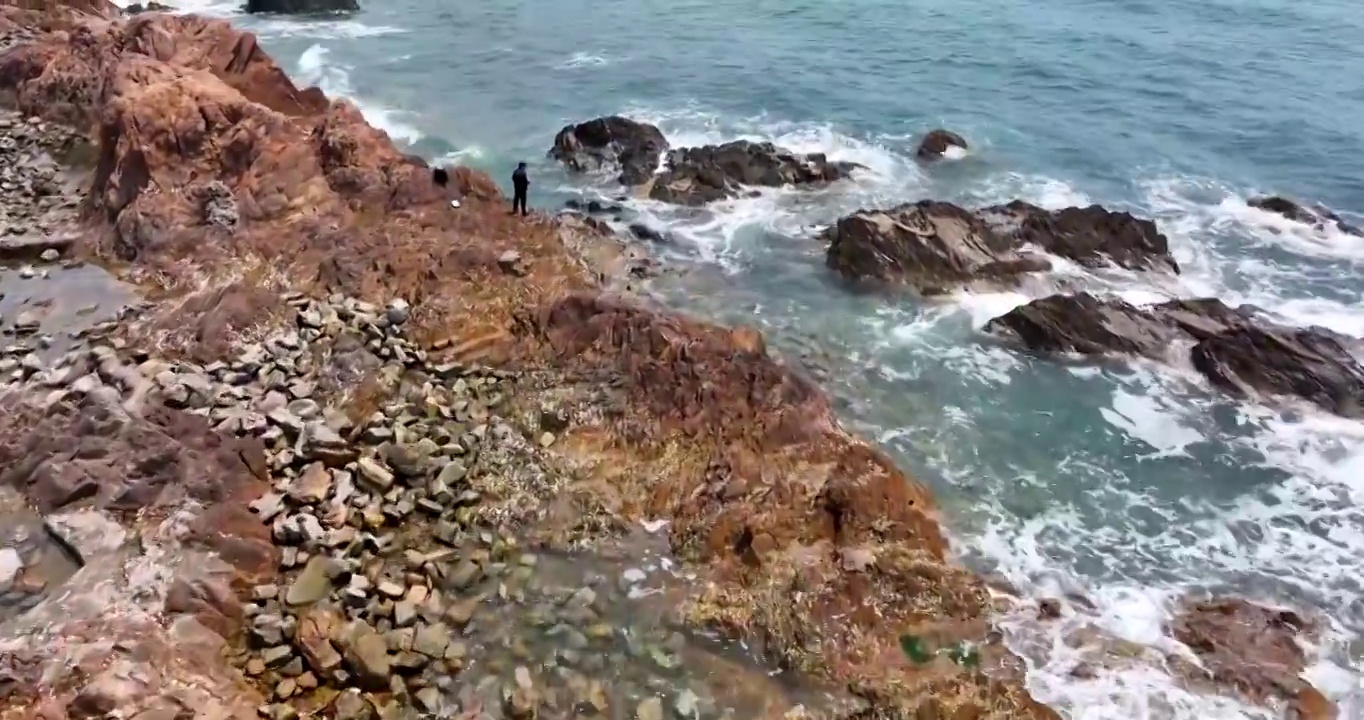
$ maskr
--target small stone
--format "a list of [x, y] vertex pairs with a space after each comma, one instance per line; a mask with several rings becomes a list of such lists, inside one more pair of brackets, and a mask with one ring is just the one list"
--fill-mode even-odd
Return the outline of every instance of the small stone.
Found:
[[332, 703], [333, 714], [336, 720], [373, 720], [376, 716], [375, 709], [368, 700], [364, 698], [357, 689], [349, 689], [339, 694]]
[[550, 447], [557, 440], [554, 434], [550, 432], [543, 432], [539, 438], [539, 444], [544, 448]]
[[1056, 619], [1061, 617], [1062, 609], [1061, 602], [1054, 598], [1044, 598], [1039, 603], [1038, 617], [1041, 619], [1047, 620], [1052, 619]]
[[16, 549], [9, 547], [0, 549], [0, 593], [12, 587], [19, 573], [24, 568], [24, 561]]
[[463, 462], [456, 460], [448, 462], [438, 475], [437, 479], [447, 487], [453, 487], [466, 477], [467, 473], [467, 469]]
[[262, 659], [268, 668], [280, 668], [287, 664], [293, 655], [292, 648], [286, 645], [279, 646], [268, 648], [262, 653]]
[[42, 261], [50, 263], [55, 262], [60, 258], [60, 252], [54, 248], [49, 248], [40, 253], [40, 258]]
[[406, 627], [411, 625], [415, 622], [417, 615], [417, 606], [411, 602], [405, 601], [401, 601], [394, 604], [394, 623], [399, 627]]
[[443, 657], [450, 642], [449, 629], [436, 623], [431, 625], [421, 625], [417, 629], [412, 648], [417, 652], [432, 658], [438, 659]]
[[636, 720], [663, 720], [663, 714], [662, 701], [657, 697], [649, 697], [640, 702], [636, 709]]
[[248, 676], [255, 677], [265, 673], [266, 665], [263, 659], [256, 657], [252, 657], [247, 662], [245, 668], [245, 672]]
[[482, 570], [477, 563], [467, 559], [457, 564], [450, 574], [448, 580], [455, 589], [466, 589], [474, 584], [482, 575]]
[[375, 588], [380, 594], [392, 599], [397, 599], [403, 597], [404, 593], [404, 589], [401, 584], [390, 580], [381, 580]]
[[395, 475], [374, 459], [369, 457], [358, 460], [357, 467], [361, 478], [365, 480], [372, 486], [381, 491], [385, 491], [392, 487]]
[[425, 712], [432, 715], [438, 715], [440, 711], [441, 701], [441, 696], [439, 688], [429, 686], [418, 691], [414, 697], [419, 708]]
[[679, 717], [685, 720], [692, 720], [697, 716], [698, 697], [691, 689], [684, 689], [676, 696], [674, 704], [674, 709]]
[[390, 302], [386, 315], [389, 322], [395, 325], [400, 325], [406, 322], [410, 316], [411, 310], [410, 304], [405, 300], [401, 298], [396, 298]]
[[283, 496], [276, 493], [266, 493], [256, 500], [250, 503], [250, 507], [260, 518], [262, 522], [268, 523], [285, 509], [283, 500]]
[[272, 600], [278, 597], [279, 591], [279, 587], [274, 584], [257, 585], [253, 589], [253, 598], [258, 601], [265, 601]]
[[315, 556], [309, 560], [304, 569], [294, 581], [286, 595], [286, 602], [290, 605], [307, 605], [323, 600], [332, 590], [334, 581], [344, 570], [336, 560], [323, 556]]
[[332, 482], [331, 474], [322, 462], [313, 462], [305, 468], [302, 474], [290, 484], [288, 492], [290, 498], [301, 504], [315, 504], [326, 500], [331, 490]]
[[293, 696], [297, 689], [297, 685], [295, 680], [291, 678], [285, 678], [279, 682], [275, 689], [275, 694], [278, 699], [285, 700]]
[[445, 618], [454, 625], [461, 628], [465, 626], [472, 618], [480, 603], [477, 597], [456, 602], [446, 609], [445, 614]]
[[389, 685], [391, 670], [391, 660], [385, 639], [374, 628], [363, 622], [355, 621], [344, 633], [344, 655], [349, 665], [355, 672], [358, 680], [363, 687], [376, 691], [386, 689]]

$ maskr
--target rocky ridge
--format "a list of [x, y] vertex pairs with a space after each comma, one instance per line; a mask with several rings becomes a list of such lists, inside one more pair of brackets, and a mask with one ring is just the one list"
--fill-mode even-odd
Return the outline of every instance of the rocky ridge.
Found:
[[[287, 717], [306, 711], [353, 718], [421, 713], [524, 717], [600, 711], [642, 718], [752, 716], [1056, 718], [1026, 695], [1013, 660], [989, 633], [990, 602], [981, 579], [949, 563], [928, 494], [872, 449], [842, 433], [819, 389], [769, 357], [757, 331], [711, 326], [605, 291], [640, 266], [615, 240], [577, 218], [510, 220], [494, 183], [481, 174], [453, 167], [441, 185], [422, 161], [401, 156], [348, 105], [292, 86], [248, 35], [200, 18], [81, 16], [63, 5], [40, 13], [0, 5], [1, 28], [26, 42], [0, 55], [0, 84], [27, 111], [99, 129], [99, 170], [90, 181], [88, 232], [72, 252], [113, 265], [153, 293], [152, 303], [80, 336], [87, 345], [47, 360], [52, 329], [41, 324], [28, 335], [0, 414], [0, 454], [7, 476], [83, 564], [55, 593], [0, 628], [0, 717], [186, 714]], [[662, 556], [688, 573], [681, 588], [646, 587], [635, 572], [572, 552], [640, 561], [631, 528], [667, 520]], [[846, 694], [847, 705], [820, 706], [754, 681], [751, 663], [773, 662]], [[983, 666], [907, 662], [898, 639], [907, 631], [940, 648], [978, 642]], [[696, 652], [698, 628], [760, 648], [758, 659]], [[633, 589], [657, 590], [665, 613], [626, 630]], [[593, 685], [606, 671], [623, 678], [618, 686]]]

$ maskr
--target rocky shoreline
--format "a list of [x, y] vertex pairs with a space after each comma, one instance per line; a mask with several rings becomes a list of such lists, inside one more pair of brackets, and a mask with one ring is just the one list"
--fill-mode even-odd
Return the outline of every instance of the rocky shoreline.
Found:
[[[41, 283], [109, 284], [88, 314], [31, 310], [5, 354], [0, 485], [18, 491], [34, 522], [0, 559], [0, 579], [24, 590], [0, 622], [0, 717], [382, 717], [638, 717], [1057, 718], [1027, 694], [1019, 664], [989, 628], [994, 604], [983, 580], [951, 562], [928, 493], [875, 450], [842, 431], [820, 389], [770, 357], [756, 330], [717, 328], [616, 293], [649, 269], [647, 260], [589, 220], [574, 216], [511, 218], [495, 182], [478, 172], [449, 167], [441, 184], [422, 160], [402, 155], [351, 106], [294, 86], [251, 37], [220, 21], [146, 13], [129, 20], [97, 2], [33, 8], [0, 5], [0, 89], [26, 119], [0, 126], [0, 136], [65, 138], [25, 156], [58, 155], [83, 186], [39, 193], [42, 163], [17, 162], [3, 189], [6, 217], [24, 218], [37, 238], [74, 237], [67, 245], [40, 248], [32, 272]], [[114, 277], [64, 276], [92, 261], [138, 287], [144, 301], [118, 295]], [[1234, 652], [1221, 652], [1220, 685], [1244, 676]], [[1309, 692], [1281, 678], [1272, 702]], [[904, 637], [919, 638], [930, 659], [906, 657]], [[65, 567], [34, 558], [70, 557]]]

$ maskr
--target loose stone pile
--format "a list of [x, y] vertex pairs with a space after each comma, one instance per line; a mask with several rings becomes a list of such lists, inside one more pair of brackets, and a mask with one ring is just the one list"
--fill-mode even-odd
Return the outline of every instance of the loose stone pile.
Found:
[[[338, 295], [321, 302], [296, 295], [284, 298], [296, 313], [294, 326], [244, 348], [233, 361], [202, 365], [149, 358], [114, 340], [63, 355], [49, 366], [35, 352], [9, 357], [8, 380], [48, 388], [38, 401], [49, 405], [71, 396], [91, 396], [134, 413], [153, 400], [209, 419], [221, 432], [255, 436], [265, 443], [273, 490], [251, 504], [281, 550], [281, 580], [251, 588], [246, 643], [231, 658], [272, 700], [261, 713], [279, 720], [319, 710], [351, 719], [417, 712], [435, 716], [461, 712], [493, 718], [572, 717], [707, 718], [789, 709], [791, 701], [743, 653], [728, 650], [672, 621], [664, 593], [676, 585], [662, 538], [645, 539], [626, 557], [530, 551], [514, 530], [517, 518], [506, 515], [507, 497], [540, 483], [551, 488], [557, 470], [544, 456], [571, 419], [561, 410], [543, 406], [534, 423], [511, 419], [506, 406], [518, 380], [509, 373], [434, 363], [401, 333], [411, 309], [400, 299], [383, 308]], [[364, 395], [374, 382], [387, 389], [381, 400]], [[325, 402], [349, 390], [349, 402], [340, 407]]]
[[0, 109], [0, 261], [36, 260], [44, 253], [48, 253], [43, 259], [49, 262], [56, 259], [54, 251], [60, 252], [69, 247], [75, 236], [65, 227], [76, 215], [81, 196], [70, 187], [54, 155], [60, 156], [70, 162], [82, 162], [82, 158], [70, 157], [89, 145], [66, 128], [34, 118], [26, 119], [14, 112]]

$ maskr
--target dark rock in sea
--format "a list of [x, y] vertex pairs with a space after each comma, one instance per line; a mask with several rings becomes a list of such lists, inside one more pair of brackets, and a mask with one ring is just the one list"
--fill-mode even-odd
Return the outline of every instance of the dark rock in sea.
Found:
[[1025, 274], [1051, 269], [1047, 258], [1028, 249], [1037, 248], [1091, 267], [1112, 263], [1133, 269], [1179, 270], [1168, 250], [1168, 242], [1152, 222], [1096, 206], [1050, 211], [1020, 202], [973, 212], [947, 202], [925, 200], [885, 210], [862, 210], [842, 218], [823, 236], [830, 241], [826, 263], [848, 279], [905, 285], [925, 294], [936, 294], [971, 285], [1013, 285]]
[[1175, 300], [1142, 309], [1117, 299], [1101, 299], [1088, 294], [1055, 295], [1028, 303], [988, 322], [986, 330], [1015, 339], [1033, 350], [1091, 355], [1126, 354], [1167, 361], [1185, 358], [1216, 387], [1233, 395], [1293, 396], [1309, 401], [1328, 411], [1345, 417], [1364, 417], [1364, 369], [1337, 335], [1315, 328], [1287, 327], [1259, 318], [1251, 307], [1232, 308], [1215, 299]]
[[1152, 221], [1135, 217], [1129, 213], [1110, 211], [1098, 205], [1081, 208], [1074, 207], [1050, 211], [1019, 200], [1006, 205], [987, 208], [979, 213], [990, 221], [996, 231], [1013, 235], [1017, 242], [1034, 245], [1048, 252], [1091, 267], [1113, 264], [1132, 270], [1170, 270], [1178, 274], [1179, 268], [1169, 250], [1168, 240]]
[[1249, 199], [1246, 203], [1252, 207], [1280, 215], [1293, 221], [1309, 225], [1319, 230], [1333, 226], [1340, 232], [1364, 238], [1364, 230], [1345, 222], [1335, 213], [1322, 205], [1316, 205], [1310, 208], [1281, 196], [1263, 196]]
[[584, 172], [606, 167], [620, 167], [619, 181], [625, 185], [638, 185], [647, 182], [657, 168], [660, 156], [669, 148], [667, 140], [656, 126], [639, 122], [620, 116], [608, 116], [565, 127], [557, 134], [548, 155], [575, 171]]
[[359, 6], [357, 0], [247, 0], [246, 9], [248, 13], [312, 14], [318, 14], [359, 11]]
[[766, 142], [758, 143], [742, 140], [720, 145], [678, 149], [668, 153], [665, 171], [654, 181], [649, 197], [664, 202], [695, 206], [740, 195], [746, 187], [760, 186], [775, 187], [791, 185], [800, 186], [826, 183], [845, 178], [860, 165], [848, 162], [830, 162], [823, 153], [797, 154]]
[[585, 203], [576, 199], [570, 199], [565, 202], [565, 207], [592, 215], [603, 214], [619, 214], [623, 209], [621, 206], [613, 204], [605, 204], [597, 200], [591, 200]]
[[652, 242], [663, 243], [669, 243], [670, 239], [667, 234], [642, 223], [632, 223], [629, 227], [632, 234], [639, 239]]
[[134, 15], [146, 12], [168, 12], [176, 9], [172, 6], [153, 1], [144, 4], [140, 3], [135, 3], [127, 6], [122, 11], [127, 15]]
[[926, 134], [919, 144], [916, 153], [917, 158], [924, 161], [932, 161], [940, 159], [951, 147], [958, 147], [965, 150], [969, 147], [964, 138], [958, 134], [944, 129], [935, 129]]
[[849, 280], [868, 280], [909, 286], [924, 294], [938, 294], [979, 281], [991, 281], [1008, 284], [1018, 275], [1050, 269], [1050, 264], [1043, 256], [1017, 252], [1009, 238], [996, 232], [978, 215], [950, 203], [925, 200], [882, 211], [863, 210], [841, 218], [824, 236], [831, 241], [826, 258], [827, 265]]

